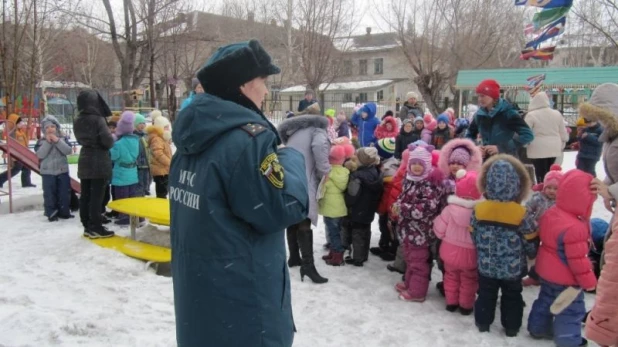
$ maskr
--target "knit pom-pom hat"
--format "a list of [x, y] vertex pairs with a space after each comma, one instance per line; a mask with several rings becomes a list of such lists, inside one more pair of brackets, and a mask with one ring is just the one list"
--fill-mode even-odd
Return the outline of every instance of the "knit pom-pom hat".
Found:
[[482, 197], [477, 187], [477, 180], [478, 174], [474, 171], [467, 171], [462, 169], [457, 172], [456, 177], [456, 189], [455, 193], [458, 197], [469, 200], [478, 200]]

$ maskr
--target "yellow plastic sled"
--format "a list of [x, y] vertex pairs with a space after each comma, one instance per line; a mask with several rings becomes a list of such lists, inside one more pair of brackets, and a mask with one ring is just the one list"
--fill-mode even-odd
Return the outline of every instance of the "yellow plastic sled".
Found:
[[89, 239], [94, 243], [104, 248], [112, 249], [122, 253], [130, 257], [154, 263], [166, 263], [171, 261], [171, 250], [167, 248], [146, 243], [119, 236], [112, 236], [114, 237], [99, 239]]
[[129, 215], [148, 219], [153, 223], [161, 225], [169, 226], [170, 220], [170, 205], [168, 199], [143, 197], [136, 197], [134, 198], [130, 198], [111, 201], [107, 206], [111, 209], [115, 211]]

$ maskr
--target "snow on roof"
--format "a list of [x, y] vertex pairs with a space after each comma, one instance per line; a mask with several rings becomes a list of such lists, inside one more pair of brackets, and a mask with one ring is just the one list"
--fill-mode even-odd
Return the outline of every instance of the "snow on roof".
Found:
[[37, 88], [90, 88], [90, 86], [80, 82], [68, 81], [43, 81], [37, 84]]
[[364, 52], [395, 49], [395, 48], [401, 47], [401, 43], [397, 37], [396, 33], [381, 33], [379, 34], [365, 35], [335, 38], [333, 41], [334, 46], [339, 50], [343, 52]]
[[[351, 91], [376, 88], [384, 86], [390, 84], [394, 82], [393, 80], [374, 80], [370, 81], [347, 82], [337, 83], [332, 83], [329, 85], [323, 82], [319, 87], [319, 91]], [[298, 85], [281, 90], [280, 93], [304, 93], [306, 90], [306, 86], [302, 85]]]

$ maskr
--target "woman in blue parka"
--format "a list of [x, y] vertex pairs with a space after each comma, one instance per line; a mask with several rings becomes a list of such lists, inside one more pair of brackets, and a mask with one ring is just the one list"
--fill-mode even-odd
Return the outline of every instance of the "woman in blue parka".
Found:
[[227, 346], [276, 347], [291, 347], [294, 331], [284, 233], [285, 228], [306, 219], [308, 211], [308, 188], [303, 155], [296, 150], [282, 146], [277, 131], [261, 112], [260, 107], [268, 90], [265, 83], [268, 76], [281, 72], [259, 43], [253, 40], [220, 47], [200, 70], [197, 75], [206, 93], [196, 95], [192, 103], [181, 111], [174, 125], [172, 137], [177, 150], [172, 159], [169, 177], [173, 285], [176, 319], [176, 334], [179, 347]]
[[482, 141], [481, 149], [485, 158], [499, 153], [517, 156], [518, 149], [527, 145], [534, 139], [534, 135], [532, 131], [514, 106], [505, 99], [500, 97], [500, 85], [494, 80], [484, 80], [476, 87], [476, 94], [478, 95], [479, 109], [473, 117], [466, 134], [467, 138], [476, 141], [479, 133]]
[[377, 140], [374, 135], [375, 129], [380, 125], [380, 120], [376, 116], [376, 112], [377, 108], [375, 103], [367, 103], [352, 116], [351, 123], [358, 129], [358, 140], [361, 147], [376, 146]]

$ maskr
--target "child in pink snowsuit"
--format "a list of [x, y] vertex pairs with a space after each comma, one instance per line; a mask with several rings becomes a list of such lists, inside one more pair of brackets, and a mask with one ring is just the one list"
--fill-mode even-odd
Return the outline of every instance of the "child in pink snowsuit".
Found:
[[478, 287], [477, 256], [476, 248], [472, 240], [470, 232], [470, 222], [474, 207], [481, 198], [481, 194], [476, 186], [477, 173], [473, 171], [461, 170], [457, 174], [455, 195], [448, 196], [448, 205], [434, 221], [434, 231], [437, 237], [443, 241], [440, 248], [440, 256], [445, 266], [444, 287], [447, 306], [446, 310], [453, 313], [459, 308], [462, 315], [468, 315], [472, 313]]
[[404, 246], [404, 251], [406, 262], [405, 282], [398, 283], [395, 287], [400, 294], [400, 299], [407, 301], [423, 302], [427, 294], [429, 282], [429, 277], [431, 266], [429, 262], [430, 256], [430, 245], [436, 240], [433, 231], [433, 222], [446, 204], [446, 190], [443, 184], [443, 175], [439, 170], [432, 167], [432, 156], [433, 146], [422, 146], [410, 145], [410, 152], [406, 178], [404, 182], [402, 192], [393, 207], [394, 214], [398, 216], [398, 223], [397, 228], [400, 239]]

